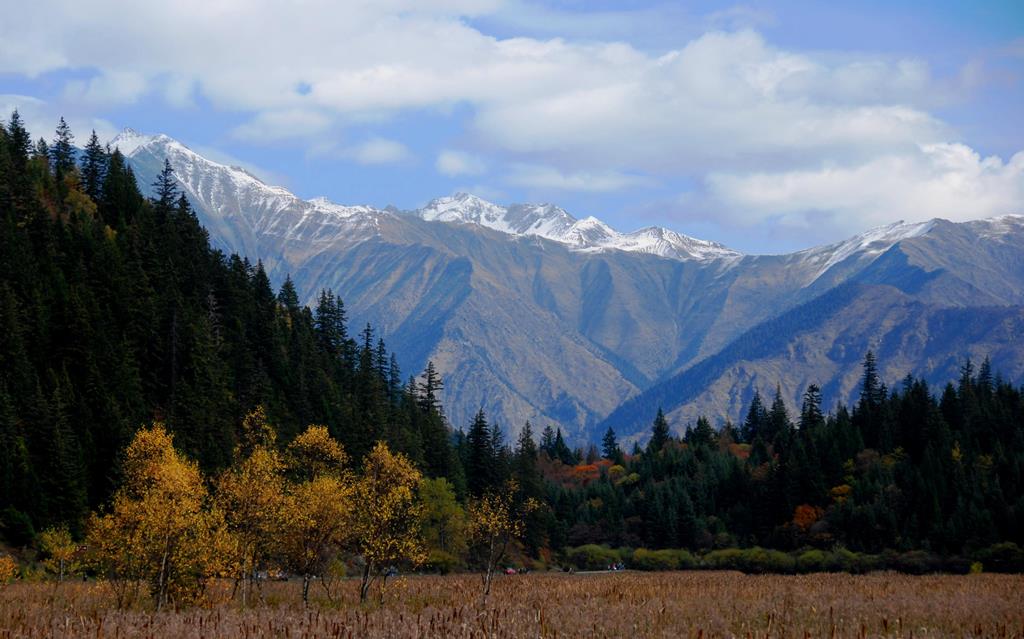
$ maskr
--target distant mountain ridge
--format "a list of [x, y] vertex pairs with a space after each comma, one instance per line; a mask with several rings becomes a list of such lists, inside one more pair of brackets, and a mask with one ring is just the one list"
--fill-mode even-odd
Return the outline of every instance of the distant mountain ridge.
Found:
[[1014, 215], [958, 224], [942, 220], [882, 226], [842, 242], [785, 255], [744, 255], [723, 246], [655, 227], [622, 234], [593, 218], [578, 219], [553, 204], [500, 206], [465, 193], [436, 199], [417, 211], [338, 205], [323, 199], [304, 200], [279, 187], [268, 186], [244, 170], [210, 161], [170, 138], [125, 132], [110, 143], [126, 153], [145, 191], [166, 157], [215, 244], [263, 262], [277, 283], [290, 273], [305, 300], [313, 299], [321, 287], [331, 287], [343, 297], [355, 324], [371, 320], [394, 349], [406, 356], [402, 369], [414, 373], [432, 359], [446, 380], [446, 404], [454, 426], [464, 426], [481, 406], [508, 431], [516, 432], [526, 420], [560, 425], [576, 440], [595, 440], [608, 425], [627, 438], [644, 434], [659, 404], [678, 430], [699, 413], [736, 420], [755, 387], [770, 394], [778, 383], [794, 409], [807, 383], [823, 385], [826, 402], [849, 399], [855, 391], [860, 359], [869, 347], [879, 351], [882, 373], [892, 382], [910, 371], [930, 379], [947, 379], [966, 356], [992, 355], [994, 366], [1017, 380], [1024, 378], [1024, 331], [1017, 332], [1024, 290], [1024, 217]]

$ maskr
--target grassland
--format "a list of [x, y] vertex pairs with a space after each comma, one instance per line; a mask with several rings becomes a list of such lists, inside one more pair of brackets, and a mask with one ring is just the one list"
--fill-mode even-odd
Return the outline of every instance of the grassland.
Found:
[[265, 604], [243, 610], [229, 598], [230, 585], [217, 585], [209, 607], [157, 613], [142, 607], [123, 611], [113, 607], [113, 596], [101, 583], [17, 584], [0, 588], [0, 639], [32, 637], [102, 638], [323, 637], [702, 637], [1024, 637], [1024, 575], [910, 576], [882, 572], [867, 575], [819, 574], [795, 576], [753, 576], [730, 572], [626, 573], [605, 574], [535, 574], [499, 577], [486, 607], [479, 598], [479, 578], [472, 575], [399, 578], [390, 584], [383, 603], [358, 606], [356, 582], [346, 582], [333, 602], [323, 598], [307, 609], [299, 605], [299, 583], [268, 583], [263, 587]]

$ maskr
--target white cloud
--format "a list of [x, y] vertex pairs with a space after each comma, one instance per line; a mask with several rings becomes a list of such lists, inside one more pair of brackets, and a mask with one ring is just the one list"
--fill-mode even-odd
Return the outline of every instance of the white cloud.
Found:
[[486, 172], [486, 166], [482, 159], [475, 155], [455, 150], [446, 149], [439, 152], [435, 165], [436, 168], [439, 173], [448, 177], [453, 177], [463, 175], [479, 175]]
[[633, 175], [612, 171], [586, 171], [564, 172], [549, 166], [519, 164], [512, 166], [506, 181], [511, 184], [535, 189], [592, 192], [607, 192], [621, 190], [627, 188], [647, 186], [652, 185], [652, 180], [646, 176]]
[[282, 141], [294, 141], [320, 137], [332, 128], [332, 119], [319, 111], [304, 109], [287, 109], [262, 112], [248, 122], [237, 127], [231, 132], [233, 137], [240, 140], [257, 143], [264, 143]]
[[939, 217], [959, 221], [1010, 213], [1024, 213], [1024, 152], [1018, 153], [1006, 162], [997, 157], [983, 157], [969, 147], [961, 144], [929, 144], [910, 153], [878, 157], [862, 163], [845, 166], [832, 165], [809, 170], [741, 174], [718, 173], [707, 176], [709, 195], [738, 222], [752, 224], [772, 219], [787, 226], [806, 227], [823, 223], [832, 225], [837, 232], [847, 233], [899, 219], [915, 221]]
[[368, 165], [391, 164], [402, 162], [411, 158], [412, 154], [406, 146], [396, 141], [382, 138], [373, 138], [346, 150], [344, 154], [360, 164]]
[[[372, 139], [351, 148], [340, 143], [347, 131], [368, 120], [458, 110], [469, 122], [462, 134], [481, 157], [441, 150], [434, 167], [444, 175], [472, 175], [503, 164], [510, 167], [507, 183], [536, 189], [606, 192], [643, 187], [654, 182], [707, 179], [708, 195], [724, 216], [754, 222], [771, 215], [805, 219], [811, 209], [845, 215], [905, 216], [912, 207], [926, 217], [956, 209], [970, 215], [1021, 208], [1017, 155], [1008, 162], [975, 157], [951, 128], [928, 111], [954, 90], [922, 60], [851, 52], [810, 52], [775, 46], [748, 26], [769, 23], [773, 16], [740, 5], [707, 19], [717, 28], [742, 29], [681, 36], [665, 53], [653, 53], [616, 40], [489, 36], [474, 26], [484, 19], [510, 15], [501, 0], [484, 3], [463, 0], [305, 1], [300, 8], [272, 0], [183, 0], [177, 3], [45, 0], [23, 4], [17, 21], [0, 22], [0, 71], [32, 76], [55, 70], [95, 71], [96, 77], [70, 81], [65, 92], [86, 102], [129, 103], [150, 91], [178, 107], [207, 102], [213, 109], [242, 114], [249, 119], [231, 132], [234, 138], [257, 144], [297, 143], [314, 153], [341, 155], [368, 164], [408, 160], [410, 152], [399, 140]], [[594, 16], [608, 35], [626, 18], [613, 11]], [[955, 169], [943, 168], [941, 148], [960, 158]], [[695, 20], [687, 29], [707, 27], [708, 21]], [[569, 21], [573, 12], [554, 12]], [[1007, 56], [1022, 49], [1016, 41]], [[538, 8], [535, 18], [552, 14]]]
[[149, 86], [146, 77], [141, 73], [130, 71], [119, 71], [115, 70], [103, 73], [87, 80], [74, 80], [67, 83], [64, 90], [64, 99], [71, 102], [85, 102], [96, 105], [118, 105], [135, 103], [146, 91]]
[[101, 140], [108, 140], [115, 136], [119, 129], [105, 119], [90, 116], [77, 111], [59, 110], [49, 103], [34, 97], [16, 94], [0, 94], [0, 120], [6, 122], [13, 111], [17, 109], [25, 127], [35, 140], [42, 137], [48, 141], [52, 139], [59, 118], [63, 116], [76, 137], [76, 142], [83, 145], [93, 129]]

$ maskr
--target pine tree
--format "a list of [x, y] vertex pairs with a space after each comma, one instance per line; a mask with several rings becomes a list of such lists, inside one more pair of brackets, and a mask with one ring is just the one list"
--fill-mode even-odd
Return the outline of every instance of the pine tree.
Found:
[[179, 191], [177, 183], [174, 177], [174, 171], [168, 159], [165, 159], [163, 168], [152, 185], [154, 192], [153, 202], [158, 213], [158, 220], [163, 216], [168, 215], [174, 206], [179, 196]]
[[740, 430], [740, 434], [743, 442], [748, 443], [752, 443], [758, 437], [764, 435], [768, 426], [769, 417], [762, 400], [759, 392], [756, 388], [747, 415]]
[[689, 432], [689, 436], [687, 440], [688, 444], [695, 447], [711, 447], [715, 440], [715, 432], [708, 419], [704, 416], [700, 416], [697, 421], [695, 428]]
[[93, 130], [84, 151], [81, 164], [82, 185], [85, 193], [96, 202], [101, 201], [102, 189], [107, 167], [108, 156], [104, 148], [100, 143], [95, 130]]
[[652, 429], [652, 435], [647, 448], [648, 453], [656, 453], [662, 450], [668, 442], [670, 437], [668, 423], [661, 408], [659, 407]]
[[807, 389], [803, 397], [799, 424], [801, 431], [805, 431], [821, 427], [824, 423], [824, 417], [821, 410], [821, 403], [822, 401], [820, 388], [815, 384], [810, 384]]
[[75, 166], [75, 156], [74, 137], [66, 121], [61, 116], [56, 131], [54, 141], [48, 150], [54, 172], [59, 178], [72, 170]]
[[554, 456], [564, 464], [569, 465], [575, 465], [578, 461], [578, 457], [568, 447], [564, 439], [560, 428], [556, 430], [553, 446]]
[[610, 460], [616, 463], [621, 463], [622, 452], [613, 429], [609, 427], [604, 435], [602, 439], [602, 456], [606, 459]]
[[543, 428], [539, 449], [553, 459], [557, 457], [555, 450], [555, 432], [551, 425], [549, 424]]
[[491, 430], [487, 422], [483, 409], [479, 409], [466, 435], [466, 461], [465, 465], [468, 491], [475, 496], [482, 495], [485, 491], [495, 485], [492, 480], [494, 471], [494, 454]]
[[293, 313], [299, 311], [299, 301], [297, 292], [294, 283], [290, 277], [290, 275], [286, 275], [286, 278], [279, 291], [278, 296], [278, 300], [289, 312]]

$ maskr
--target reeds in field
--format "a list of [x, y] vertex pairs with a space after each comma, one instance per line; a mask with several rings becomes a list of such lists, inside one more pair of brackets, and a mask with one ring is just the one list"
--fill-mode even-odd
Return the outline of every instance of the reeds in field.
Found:
[[20, 584], [0, 588], [0, 639], [34, 637], [105, 638], [316, 637], [374, 638], [395, 637], [749, 637], [1024, 637], [1024, 575], [916, 576], [882, 573], [859, 576], [832, 574], [751, 576], [730, 572], [622, 573], [585, 575], [539, 574], [498, 577], [487, 607], [481, 608], [479, 575], [403, 577], [382, 604], [358, 605], [358, 582], [345, 582], [340, 600], [313, 599], [310, 609], [300, 606], [300, 582], [267, 583], [263, 585], [265, 605], [243, 609], [237, 601], [220, 601], [207, 607], [156, 613], [145, 605], [121, 611], [114, 606], [114, 594], [100, 583]]

